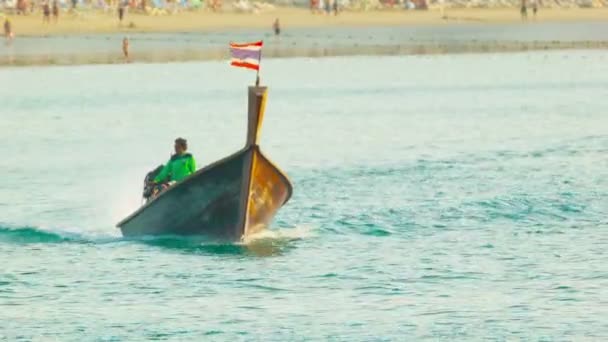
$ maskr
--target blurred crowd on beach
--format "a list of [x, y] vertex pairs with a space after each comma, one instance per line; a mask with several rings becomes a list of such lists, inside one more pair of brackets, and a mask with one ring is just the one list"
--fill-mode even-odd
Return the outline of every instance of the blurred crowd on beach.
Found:
[[[608, 0], [0, 0], [0, 21], [3, 25], [5, 41], [10, 45], [14, 38], [16, 29], [19, 34], [27, 33], [32, 34], [56, 32], [61, 28], [62, 32], [103, 32], [124, 28], [152, 31], [173, 30], [199, 30], [205, 25], [209, 28], [222, 28], [231, 23], [233, 27], [259, 25], [250, 18], [259, 17], [278, 37], [282, 31], [282, 24], [305, 26], [314, 21], [308, 15], [322, 16], [337, 16], [343, 12], [371, 12], [364, 17], [344, 16], [348, 24], [368, 25], [372, 24], [381, 25], [401, 23], [406, 17], [390, 17], [387, 13], [399, 11], [412, 11], [433, 13], [435, 20], [475, 21], [512, 20], [519, 13], [523, 22], [528, 19], [528, 14], [535, 20], [540, 9], [561, 8], [608, 8]], [[553, 11], [553, 20], [561, 18], [568, 20], [580, 18], [586, 15], [591, 20], [602, 17], [605, 12], [581, 10], [568, 17], [567, 11]], [[203, 19], [197, 14], [206, 12], [235, 13], [235, 17], [215, 16], [211, 15]], [[191, 13], [191, 15], [177, 16], [170, 22], [158, 20], [153, 16], [166, 16], [167, 19], [178, 13]], [[419, 23], [432, 23], [433, 18], [421, 16], [409, 16], [419, 18]], [[241, 17], [239, 13], [250, 13], [265, 14], [272, 17], [256, 16]], [[68, 25], [53, 25], [62, 22], [63, 15], [67, 18], [79, 18], [83, 20], [64, 20]], [[502, 12], [484, 11], [487, 9], [502, 8]], [[128, 42], [124, 41], [122, 51], [128, 51]], [[129, 13], [140, 16], [135, 17], [125, 20]], [[448, 12], [452, 9], [460, 10], [460, 13]], [[328, 21], [317, 21], [319, 24], [326, 25]], [[593, 16], [582, 13], [598, 12]], [[461, 12], [472, 10], [474, 14]]]
[[[24, 15], [33, 14], [39, 12], [45, 13], [47, 7], [68, 12], [75, 12], [79, 10], [94, 9], [105, 11], [109, 11], [118, 8], [124, 8], [133, 11], [138, 11], [147, 13], [153, 9], [167, 9], [171, 8], [180, 9], [198, 9], [203, 7], [203, 0], [0, 0], [0, 8], [1, 6], [6, 14], [10, 13], [20, 15]], [[209, 8], [215, 10], [220, 9], [222, 5], [222, 0], [209, 0], [205, 5]]]
[[226, 4], [221, 0], [0, 0], [0, 13], [25, 15], [40, 12], [56, 16], [62, 11], [68, 12], [84, 9], [94, 9], [106, 11], [122, 8], [126, 11], [132, 11], [150, 14], [169, 14], [185, 10], [200, 10], [204, 9], [214, 11], [230, 10], [239, 12], [253, 12], [270, 10], [277, 6], [302, 7], [309, 7], [315, 13], [323, 13], [330, 12], [335, 13], [339, 10], [374, 10], [386, 8], [413, 10], [423, 10], [442, 7], [449, 8], [473, 8], [518, 7], [535, 4], [540, 7], [559, 7], [563, 8], [576, 7], [591, 8], [608, 7], [608, 0], [272, 0], [264, 1], [242, 0], [233, 0]]

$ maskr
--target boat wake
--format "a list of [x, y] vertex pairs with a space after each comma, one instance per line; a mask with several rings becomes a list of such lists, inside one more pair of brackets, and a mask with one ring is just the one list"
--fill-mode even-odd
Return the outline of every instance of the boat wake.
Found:
[[122, 241], [130, 241], [164, 249], [177, 251], [183, 253], [223, 255], [249, 255], [267, 257], [281, 255], [295, 247], [294, 242], [303, 239], [312, 235], [312, 230], [308, 227], [298, 227], [294, 228], [285, 228], [273, 230], [266, 230], [250, 236], [245, 240], [237, 243], [219, 241], [203, 236], [176, 236], [172, 235], [156, 236], [149, 236], [133, 238], [126, 238]]
[[279, 255], [292, 248], [294, 241], [300, 240], [312, 235], [312, 230], [308, 227], [285, 228], [276, 230], [267, 230], [251, 236], [244, 241], [237, 243], [227, 243], [214, 240], [201, 236], [186, 237], [182, 236], [147, 236], [135, 238], [128, 238], [106, 235], [101, 236], [84, 234], [54, 229], [47, 229], [31, 226], [23, 226], [19, 227], [0, 225], [0, 244], [58, 244], [62, 243], [73, 244], [90, 244], [94, 245], [105, 244], [111, 244], [120, 245], [126, 243], [142, 244], [150, 247], [196, 254], [216, 254], [270, 256]]
[[308, 226], [300, 226], [293, 228], [285, 228], [274, 230], [263, 230], [260, 232], [246, 237], [242, 244], [247, 245], [267, 240], [274, 241], [290, 241], [303, 239], [308, 237], [312, 235], [312, 228]]
[[0, 243], [15, 243], [19, 244], [40, 243], [88, 243], [93, 242], [89, 239], [87, 239], [81, 235], [69, 232], [58, 232], [45, 230], [35, 227], [26, 226], [24, 227], [14, 227], [0, 226]]

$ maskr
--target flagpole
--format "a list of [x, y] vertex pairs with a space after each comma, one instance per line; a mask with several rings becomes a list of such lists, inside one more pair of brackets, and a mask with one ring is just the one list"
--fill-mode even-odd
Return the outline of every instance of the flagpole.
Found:
[[[258, 67], [256, 75], [256, 79], [255, 86], [258, 87], [260, 83], [260, 81], [259, 72], [261, 67], [262, 53], [262, 49], [260, 49], [260, 56], [258, 64]], [[262, 46], [263, 44], [263, 39], [262, 41]]]

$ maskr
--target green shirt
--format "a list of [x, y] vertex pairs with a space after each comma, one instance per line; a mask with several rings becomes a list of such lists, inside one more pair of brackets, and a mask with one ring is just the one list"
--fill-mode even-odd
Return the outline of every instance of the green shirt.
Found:
[[166, 181], [180, 181], [187, 177], [196, 171], [196, 164], [194, 159], [192, 155], [188, 153], [178, 155], [173, 155], [166, 165], [165, 165], [161, 171], [154, 179], [155, 183]]

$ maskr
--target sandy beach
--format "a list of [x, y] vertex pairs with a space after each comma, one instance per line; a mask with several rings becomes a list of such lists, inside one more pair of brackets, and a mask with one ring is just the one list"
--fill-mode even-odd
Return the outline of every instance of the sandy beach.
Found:
[[[412, 11], [394, 10], [367, 12], [343, 12], [336, 16], [312, 15], [308, 9], [288, 8], [279, 8], [257, 14], [247, 14], [230, 12], [216, 13], [206, 11], [184, 12], [171, 15], [156, 16], [137, 14], [127, 14], [122, 27], [119, 26], [115, 11], [104, 12], [90, 11], [81, 12], [76, 15], [64, 13], [60, 16], [58, 24], [44, 24], [40, 13], [24, 16], [11, 15], [11, 18], [16, 36], [29, 36], [77, 34], [151, 32], [199, 32], [238, 29], [270, 29], [275, 18], [279, 18], [284, 30], [295, 28], [365, 27], [370, 26], [438, 26], [456, 23], [513, 23], [521, 21], [518, 10], [513, 8], [491, 9], [450, 9], [445, 11], [445, 18], [442, 18], [439, 11]], [[608, 7], [598, 9], [541, 9], [536, 19], [530, 18], [529, 22], [576, 22], [608, 20]]]

